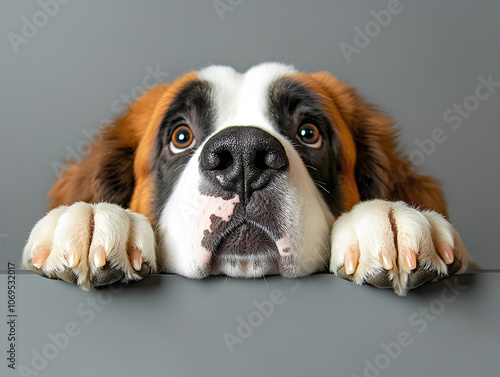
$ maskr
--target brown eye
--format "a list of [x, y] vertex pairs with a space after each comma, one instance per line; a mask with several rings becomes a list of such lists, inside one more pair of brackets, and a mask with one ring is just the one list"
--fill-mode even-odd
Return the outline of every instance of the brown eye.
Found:
[[175, 129], [171, 137], [170, 148], [172, 152], [176, 154], [180, 153], [189, 148], [193, 147], [195, 142], [194, 136], [190, 128], [186, 125], [181, 125]]
[[314, 124], [310, 123], [306, 123], [299, 127], [297, 134], [300, 142], [305, 145], [312, 148], [319, 149], [322, 144], [322, 138], [318, 128]]

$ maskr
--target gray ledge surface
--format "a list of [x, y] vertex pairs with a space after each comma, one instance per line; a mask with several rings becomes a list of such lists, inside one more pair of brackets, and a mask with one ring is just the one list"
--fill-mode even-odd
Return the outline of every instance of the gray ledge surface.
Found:
[[[379, 376], [496, 376], [500, 367], [500, 271], [483, 271], [451, 278], [421, 287], [402, 299], [390, 291], [366, 286], [357, 286], [328, 274], [319, 274], [307, 278], [290, 280], [277, 277], [249, 280], [214, 277], [199, 281], [172, 275], [156, 275], [139, 282], [86, 292], [64, 282], [45, 279], [29, 272], [16, 272], [15, 316], [8, 318], [7, 273], [1, 273], [2, 338], [1, 376], [160, 376]], [[15, 318], [16, 371], [7, 367], [9, 321]]]

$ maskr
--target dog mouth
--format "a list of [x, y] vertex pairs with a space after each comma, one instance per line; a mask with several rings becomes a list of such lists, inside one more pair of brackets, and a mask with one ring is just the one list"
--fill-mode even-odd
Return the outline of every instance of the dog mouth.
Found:
[[205, 204], [197, 221], [196, 231], [197, 235], [193, 245], [201, 250], [198, 266], [200, 275], [213, 275], [222, 274], [234, 277], [260, 277], [266, 275], [291, 275], [290, 271], [294, 271], [294, 250], [297, 249], [293, 235], [297, 233], [292, 226], [291, 216], [287, 216], [286, 209], [277, 193], [282, 193], [286, 191], [275, 187], [272, 191], [269, 187], [253, 193], [250, 199], [242, 202], [238, 195], [228, 198], [218, 196], [204, 195]]
[[279, 255], [275, 242], [269, 232], [267, 232], [265, 227], [258, 223], [245, 220], [240, 224], [233, 228], [229, 233], [224, 235], [221, 240], [218, 247], [215, 251], [216, 256], [222, 256], [227, 254], [245, 256], [253, 254], [257, 254], [264, 253], [278, 257]]
[[271, 228], [260, 222], [248, 218], [244, 218], [229, 225], [223, 232], [218, 234], [217, 241], [212, 250], [212, 257], [210, 263], [210, 274], [222, 274], [234, 277], [261, 277], [267, 275], [272, 275], [281, 274], [283, 270], [286, 270], [293, 260], [292, 256], [283, 256], [282, 253], [290, 253], [292, 247], [288, 247], [283, 237], [278, 239]]

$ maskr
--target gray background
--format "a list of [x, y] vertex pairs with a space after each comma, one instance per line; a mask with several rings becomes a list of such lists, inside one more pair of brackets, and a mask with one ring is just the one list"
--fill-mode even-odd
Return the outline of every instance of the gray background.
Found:
[[167, 2], [147, 1], [73, 1], [59, 7], [58, 11], [16, 54], [7, 36], [11, 32], [22, 35], [23, 16], [30, 20], [42, 9], [35, 1], [2, 1], [0, 14], [2, 75], [0, 106], [1, 115], [0, 164], [1, 193], [0, 198], [1, 270], [8, 260], [17, 262], [25, 240], [34, 222], [44, 214], [49, 200], [44, 196], [55, 180], [54, 164], [63, 160], [69, 152], [83, 150], [88, 140], [84, 133], [98, 128], [101, 121], [114, 116], [124, 102], [122, 95], [137, 94], [149, 67], [168, 73], [167, 82], [188, 71], [214, 63], [231, 65], [240, 70], [245, 70], [257, 62], [274, 60], [292, 63], [303, 71], [328, 70], [358, 89], [370, 100], [391, 113], [402, 125], [401, 139], [408, 153], [418, 149], [414, 141], [429, 138], [434, 128], [443, 127], [448, 137], [424, 162], [420, 169], [442, 180], [448, 198], [450, 213], [473, 257], [484, 267], [500, 267], [497, 251], [499, 242], [499, 151], [499, 90], [480, 103], [479, 108], [456, 131], [443, 121], [443, 113], [455, 103], [474, 93], [480, 75], [500, 81], [500, 51], [498, 47], [500, 1], [401, 1], [402, 10], [348, 63], [340, 48], [341, 41], [354, 45], [355, 26], [363, 29], [373, 18], [369, 11], [387, 9], [387, 1], [273, 1], [243, 1], [219, 17], [212, 1]]

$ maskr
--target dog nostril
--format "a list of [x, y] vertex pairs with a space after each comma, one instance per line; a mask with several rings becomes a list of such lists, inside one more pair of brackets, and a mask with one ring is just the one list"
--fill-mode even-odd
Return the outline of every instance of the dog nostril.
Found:
[[229, 151], [225, 150], [220, 152], [215, 152], [207, 154], [203, 162], [204, 168], [208, 170], [224, 170], [232, 166], [233, 162], [233, 156]]
[[265, 149], [256, 151], [253, 163], [256, 168], [260, 170], [273, 169], [279, 169], [283, 168], [286, 164], [286, 159], [280, 154], [273, 151], [269, 151]]
[[233, 164], [233, 155], [228, 151], [224, 151], [219, 154], [219, 156], [220, 162], [218, 168], [220, 170], [224, 170], [232, 166]]
[[264, 161], [265, 165], [272, 169], [280, 169], [284, 167], [286, 165], [287, 161], [286, 156], [281, 153], [276, 153], [272, 151], [269, 151], [265, 156]]
[[264, 170], [268, 168], [268, 166], [266, 162], [267, 156], [268, 154], [266, 150], [259, 150], [255, 152], [255, 154], [253, 162], [253, 166], [260, 170]]

